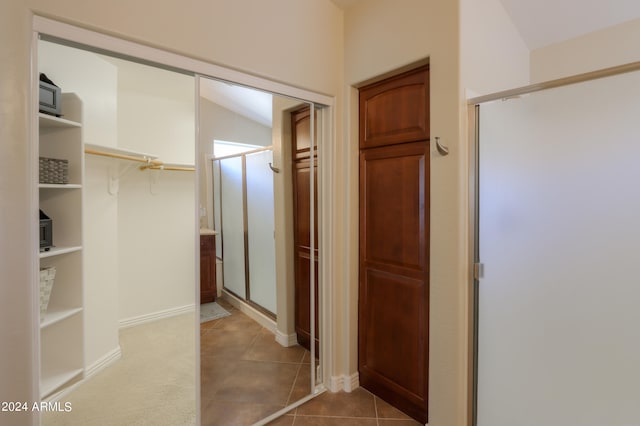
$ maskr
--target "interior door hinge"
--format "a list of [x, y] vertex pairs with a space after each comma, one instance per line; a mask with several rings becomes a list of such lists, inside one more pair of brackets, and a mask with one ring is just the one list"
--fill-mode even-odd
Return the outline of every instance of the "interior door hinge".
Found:
[[473, 274], [475, 280], [479, 280], [479, 279], [483, 278], [484, 272], [484, 265], [481, 263], [474, 263]]

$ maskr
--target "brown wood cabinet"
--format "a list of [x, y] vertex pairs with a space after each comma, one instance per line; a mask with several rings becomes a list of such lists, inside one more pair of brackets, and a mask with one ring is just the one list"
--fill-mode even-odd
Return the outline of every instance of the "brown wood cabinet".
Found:
[[200, 304], [214, 302], [217, 294], [216, 277], [216, 260], [215, 239], [215, 235], [200, 235]]
[[[315, 298], [315, 339], [316, 353], [318, 353], [318, 280], [317, 217], [317, 157], [315, 149], [312, 159], [310, 153], [311, 139], [310, 135], [311, 124], [309, 107], [291, 113], [292, 135], [293, 171], [294, 223], [295, 281], [295, 328], [299, 344], [310, 350], [311, 333], [310, 296], [310, 261], [311, 255], [310, 236], [313, 231], [316, 244], [313, 252], [314, 256]], [[314, 216], [317, 220], [312, 224], [310, 220], [310, 208], [311, 204], [310, 185], [311, 167], [312, 161], [314, 166]]]
[[428, 382], [429, 314], [429, 106], [428, 68], [424, 67], [360, 89], [360, 211], [359, 326], [359, 373], [362, 386], [423, 423], [427, 421]]

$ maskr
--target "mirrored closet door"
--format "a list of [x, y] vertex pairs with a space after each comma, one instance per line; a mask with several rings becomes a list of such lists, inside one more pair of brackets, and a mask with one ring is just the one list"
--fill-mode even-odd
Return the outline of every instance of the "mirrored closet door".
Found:
[[[317, 182], [304, 181], [304, 200], [296, 194], [296, 170], [295, 152], [296, 114], [302, 109], [311, 110], [314, 106], [307, 102], [206, 78], [199, 78], [199, 156], [205, 161], [200, 174], [201, 227], [212, 231], [215, 235], [217, 266], [217, 303], [226, 310], [226, 316], [201, 323], [201, 388], [202, 424], [224, 424], [231, 421], [252, 423], [273, 414], [314, 393], [319, 383], [319, 346], [309, 347], [309, 337], [299, 334], [299, 324], [317, 324], [318, 293], [309, 289], [318, 286], [317, 274], [310, 279], [311, 264], [317, 263], [317, 232], [317, 208], [308, 208], [317, 202]], [[296, 256], [295, 241], [306, 232], [306, 246], [313, 246], [303, 263]], [[309, 144], [315, 136], [307, 132], [304, 137], [309, 145], [306, 150], [317, 149], [317, 143]], [[312, 335], [317, 341], [318, 329], [316, 325]]]
[[[53, 239], [37, 257], [44, 276], [53, 282], [48, 306], [39, 314], [38, 367], [41, 400], [71, 402], [74, 411], [43, 414], [42, 424], [84, 425], [89, 418], [113, 423], [198, 424], [262, 423], [322, 391], [321, 280], [319, 274], [318, 165], [322, 162], [315, 128], [322, 128], [318, 104], [197, 75], [182, 64], [229, 75], [230, 71], [156, 50], [61, 24], [47, 23], [53, 35], [40, 34], [33, 56], [37, 69], [62, 95], [61, 111], [34, 111], [34, 149], [40, 157], [68, 161], [68, 181], [37, 183], [40, 208], [53, 223]], [[305, 141], [309, 159], [301, 170], [295, 141]], [[278, 86], [285, 93], [308, 93], [260, 80], [264, 87]], [[299, 257], [295, 241], [304, 241], [305, 256]], [[305, 122], [297, 120], [301, 110], [310, 111]], [[147, 56], [167, 59], [166, 67]], [[311, 99], [327, 98], [309, 93]], [[34, 75], [34, 90], [40, 84]], [[300, 333], [302, 323], [308, 336]]]

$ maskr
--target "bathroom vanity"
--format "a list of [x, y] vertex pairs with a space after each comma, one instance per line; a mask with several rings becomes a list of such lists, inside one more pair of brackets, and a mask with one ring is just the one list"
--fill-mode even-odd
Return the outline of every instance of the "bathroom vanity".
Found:
[[215, 239], [216, 231], [208, 229], [200, 229], [200, 304], [214, 302], [217, 293], [216, 280], [216, 254]]

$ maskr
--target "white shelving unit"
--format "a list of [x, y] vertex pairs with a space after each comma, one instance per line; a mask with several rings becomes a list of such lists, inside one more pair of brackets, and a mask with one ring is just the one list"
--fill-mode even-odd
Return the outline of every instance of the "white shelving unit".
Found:
[[39, 268], [55, 267], [56, 274], [47, 311], [40, 320], [40, 398], [47, 399], [84, 376], [84, 340], [83, 321], [84, 309], [82, 205], [84, 160], [82, 134], [82, 103], [76, 94], [63, 94], [62, 103], [64, 118], [39, 113], [39, 156], [69, 160], [69, 184], [39, 184], [39, 208], [53, 220], [53, 248], [39, 253]]

